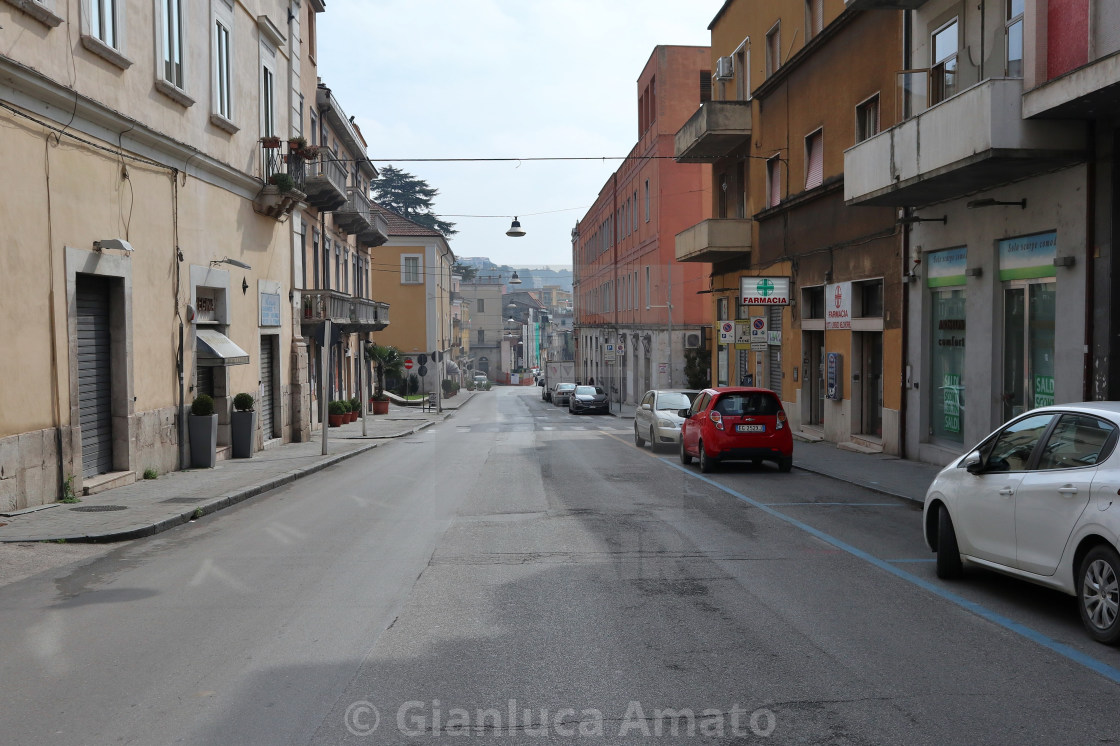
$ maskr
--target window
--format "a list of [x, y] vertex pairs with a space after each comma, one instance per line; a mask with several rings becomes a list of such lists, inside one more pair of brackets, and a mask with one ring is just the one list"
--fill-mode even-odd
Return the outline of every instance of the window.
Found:
[[766, 164], [767, 178], [767, 207], [775, 207], [780, 203], [781, 195], [780, 162], [780, 156], [773, 156], [767, 160]]
[[1095, 465], [1110, 453], [1116, 438], [1117, 429], [1110, 423], [1090, 416], [1066, 414], [1062, 416], [1042, 451], [1037, 468], [1043, 470], [1074, 468]]
[[[963, 444], [963, 432], [962, 423], [965, 403], [964, 370], [966, 347], [965, 288], [961, 286], [930, 287], [930, 321], [931, 325], [929, 390], [930, 402], [929, 432], [933, 438]], [[932, 263], [939, 252], [931, 252], [926, 258]]]
[[803, 318], [808, 319], [825, 319], [825, 289], [823, 285], [821, 286], [806, 287], [802, 289], [802, 310]]
[[1025, 0], [1005, 0], [1006, 6], [1005, 24], [1006, 30], [1006, 77], [1021, 78], [1023, 74], [1023, 21]]
[[737, 100], [748, 100], [750, 96], [749, 85], [748, 81], [749, 75], [749, 61], [747, 49], [744, 42], [734, 53], [734, 62], [736, 97]]
[[781, 64], [780, 27], [780, 21], [766, 34], [766, 73], [767, 77], [773, 74], [777, 71]]
[[721, 297], [716, 299], [716, 321], [722, 321], [729, 320], [729, 297]]
[[[132, 66], [132, 61], [124, 55], [126, 25], [123, 17], [127, 7], [123, 0], [81, 0], [81, 43], [84, 48], [123, 70]], [[42, 14], [36, 11], [40, 4], [36, 3], [26, 3], [33, 8], [28, 12], [38, 19]], [[23, 7], [24, 3], [16, 2], [16, 7]]]
[[638, 192], [636, 188], [633, 193], [633, 202], [634, 208], [632, 217], [633, 221], [633, 230], [636, 232], [638, 229], [638, 219], [637, 214], [638, 196]]
[[485, 304], [484, 299], [480, 298], [477, 301], [477, 310], [480, 314], [485, 311]]
[[818, 130], [805, 138], [806, 176], [805, 186], [807, 190], [820, 186], [823, 182], [823, 130]]
[[711, 91], [712, 91], [711, 80], [711, 72], [702, 70], [700, 73], [700, 102], [703, 103], [708, 102], [712, 100]]
[[806, 21], [807, 35], [810, 39], [816, 36], [823, 30], [823, 0], [806, 0]]
[[231, 70], [230, 51], [230, 30], [219, 19], [215, 24], [215, 57], [214, 61], [215, 91], [215, 112], [227, 120], [232, 120]]
[[342, 292], [350, 293], [350, 284], [351, 254], [349, 249], [347, 249], [343, 252], [342, 267], [342, 274], [343, 272], [341, 287]]
[[90, 14], [90, 35], [113, 49], [119, 49], [118, 30], [118, 0], [90, 0], [89, 6]]
[[936, 104], [954, 95], [958, 89], [957, 72], [959, 41], [958, 36], [958, 20], [954, 19], [933, 33], [931, 46], [932, 54], [930, 77], [930, 104]]
[[856, 142], [861, 142], [879, 133], [879, 95], [876, 94], [856, 107]]
[[650, 306], [651, 296], [651, 278], [650, 267], [646, 265], [645, 270], [645, 304], [647, 308]]
[[860, 281], [852, 283], [852, 312], [853, 316], [864, 318], [881, 318], [883, 314], [883, 279]]
[[420, 284], [422, 281], [421, 276], [422, 268], [420, 255], [402, 255], [401, 260], [402, 284]]
[[649, 181], [647, 178], [644, 183], [645, 189], [645, 222], [650, 222], [650, 186]]
[[1031, 456], [1042, 436], [1049, 426], [1054, 416], [1050, 414], [1041, 414], [1025, 418], [1008, 426], [987, 444], [981, 447], [982, 458], [986, 471], [1025, 471]]
[[654, 77], [650, 79], [648, 100], [649, 106], [649, 119], [650, 125], [657, 120], [656, 91], [656, 78]]
[[335, 289], [342, 290], [342, 276], [341, 253], [341, 243], [336, 241], [334, 245], [334, 263], [335, 285]]
[[477, 344], [481, 345], [485, 344], [485, 330], [479, 329], [477, 332]]
[[183, 42], [182, 11], [180, 0], [161, 0], [162, 12], [162, 33], [161, 37], [163, 62], [163, 79], [169, 83], [180, 89], [184, 88], [183, 61]]
[[266, 45], [262, 43], [261, 48], [262, 65], [261, 69], [260, 122], [262, 135], [279, 135], [276, 110], [276, 94], [275, 51]]

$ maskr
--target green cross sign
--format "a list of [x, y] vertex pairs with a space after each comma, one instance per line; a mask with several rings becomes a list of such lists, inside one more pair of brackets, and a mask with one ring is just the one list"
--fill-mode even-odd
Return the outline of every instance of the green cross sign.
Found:
[[760, 296], [767, 297], [774, 291], [775, 287], [773, 283], [768, 279], [762, 279], [756, 286], [756, 290]]

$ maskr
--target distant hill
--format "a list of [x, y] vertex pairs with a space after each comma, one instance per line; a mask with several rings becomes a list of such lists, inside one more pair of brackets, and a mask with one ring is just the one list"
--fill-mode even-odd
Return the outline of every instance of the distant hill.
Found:
[[573, 283], [572, 269], [570, 265], [550, 265], [522, 266], [500, 265], [495, 264], [486, 257], [459, 257], [458, 261], [465, 265], [475, 267], [479, 270], [479, 275], [500, 275], [503, 281], [507, 280], [514, 270], [522, 281], [521, 288], [526, 289], [540, 288], [547, 286], [557, 286], [567, 291], [572, 291]]

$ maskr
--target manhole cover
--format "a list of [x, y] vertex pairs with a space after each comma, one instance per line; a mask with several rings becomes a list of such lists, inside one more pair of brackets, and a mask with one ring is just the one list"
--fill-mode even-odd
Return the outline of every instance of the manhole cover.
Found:
[[76, 512], [95, 512], [118, 511], [127, 509], [127, 506], [111, 505], [92, 505], [88, 506], [82, 506], [69, 509]]
[[177, 497], [159, 501], [162, 503], [177, 503], [184, 504], [195, 503], [207, 499], [204, 497]]

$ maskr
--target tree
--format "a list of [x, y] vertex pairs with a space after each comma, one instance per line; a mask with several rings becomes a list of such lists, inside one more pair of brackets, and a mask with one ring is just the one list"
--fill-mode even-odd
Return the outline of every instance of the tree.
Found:
[[385, 374], [400, 376], [404, 373], [404, 357], [396, 347], [381, 345], [375, 343], [366, 348], [367, 358], [376, 365], [376, 383], [374, 400], [382, 400], [384, 395]]
[[710, 360], [709, 353], [705, 350], [700, 349], [696, 350], [686, 350], [685, 355], [685, 366], [684, 371], [689, 388], [697, 389], [704, 388], [710, 385]]
[[385, 166], [380, 171], [380, 176], [371, 184], [373, 199], [376, 203], [407, 219], [424, 226], [438, 231], [446, 237], [456, 234], [453, 223], [445, 221], [432, 211], [432, 204], [439, 191], [429, 185], [426, 181], [393, 166]]
[[463, 281], [469, 282], [477, 275], [478, 269], [474, 266], [463, 264], [457, 261], [452, 268], [452, 273], [462, 277]]

